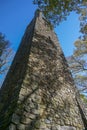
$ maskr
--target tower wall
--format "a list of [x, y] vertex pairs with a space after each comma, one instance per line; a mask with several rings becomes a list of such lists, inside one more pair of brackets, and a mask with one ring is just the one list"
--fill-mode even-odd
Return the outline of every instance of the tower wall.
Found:
[[76, 89], [71, 75], [68, 69], [68, 66], [65, 58], [60, 46], [56, 35], [48, 23], [41, 15], [41, 13], [36, 13], [34, 18], [26, 30], [23, 38], [21, 42], [20, 46], [14, 59], [11, 67], [8, 73], [4, 83], [0, 92], [0, 130], [81, 130], [84, 128], [84, 124], [76, 99]]

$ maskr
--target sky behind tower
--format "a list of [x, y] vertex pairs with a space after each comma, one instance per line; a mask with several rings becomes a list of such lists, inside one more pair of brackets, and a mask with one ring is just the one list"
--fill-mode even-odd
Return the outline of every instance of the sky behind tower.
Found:
[[[37, 7], [34, 5], [32, 3], [33, 0], [4, 0], [0, 0], [0, 32], [4, 33], [5, 34], [7, 39], [11, 42], [11, 45], [15, 52], [17, 52], [16, 51], [18, 47], [25, 30], [27, 26], [30, 22], [32, 19], [34, 15], [34, 13]], [[63, 21], [60, 25], [55, 28], [55, 32], [56, 32], [60, 43], [63, 50], [65, 54], [65, 56], [68, 56], [72, 54], [73, 52], [73, 48], [74, 48], [73, 44], [77, 38], [78, 38], [80, 34], [79, 33], [79, 24], [78, 15], [74, 13], [70, 13], [72, 14], [67, 18], [67, 21]]]

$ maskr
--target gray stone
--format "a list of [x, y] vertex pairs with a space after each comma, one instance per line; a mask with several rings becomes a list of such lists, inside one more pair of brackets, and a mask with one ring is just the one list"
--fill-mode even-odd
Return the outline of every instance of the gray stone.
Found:
[[45, 123], [41, 123], [40, 128], [41, 129], [42, 129], [46, 128], [46, 124]]
[[24, 95], [23, 96], [27, 95], [27, 93], [26, 89], [22, 88], [20, 92], [20, 95]]
[[18, 124], [17, 127], [18, 130], [25, 130], [25, 128], [26, 128], [24, 124]]
[[31, 123], [31, 119], [27, 118], [25, 116], [21, 118], [23, 119], [20, 120], [21, 123], [26, 124], [30, 124]]
[[52, 123], [51, 122], [50, 120], [46, 119], [45, 118], [45, 123], [48, 124]]
[[24, 110], [27, 112], [31, 112], [31, 110], [29, 106], [25, 106]]
[[35, 115], [33, 114], [29, 114], [29, 118], [31, 119], [35, 119]]
[[49, 128], [43, 128], [40, 130], [52, 130]]
[[12, 118], [12, 122], [15, 124], [19, 124], [20, 120], [20, 116], [16, 115], [18, 114], [13, 114]]
[[51, 129], [52, 130], [57, 130], [56, 126], [52, 126]]
[[19, 99], [22, 103], [24, 101], [25, 97], [25, 96], [20, 94], [19, 97]]
[[39, 113], [39, 110], [33, 109], [32, 108], [32, 113], [36, 115], [40, 114]]
[[9, 129], [10, 130], [16, 130], [16, 125], [12, 124], [10, 124]]
[[72, 126], [56, 126], [57, 130], [76, 130], [76, 128]]

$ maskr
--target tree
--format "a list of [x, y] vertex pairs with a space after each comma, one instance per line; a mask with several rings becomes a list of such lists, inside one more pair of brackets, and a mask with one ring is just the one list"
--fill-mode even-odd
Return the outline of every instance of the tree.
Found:
[[[5, 74], [9, 67], [9, 62], [12, 55], [12, 49], [10, 49], [10, 42], [4, 38], [6, 37], [1, 33], [0, 34], [0, 77], [1, 77], [2, 74]], [[0, 80], [0, 81], [3, 79], [0, 78]]]
[[[85, 94], [80, 94], [80, 96], [85, 106], [85, 103], [87, 106], [87, 96], [83, 95]], [[85, 108], [87, 108], [86, 105]]]
[[48, 19], [48, 21], [50, 21], [52, 25], [54, 25], [59, 24], [62, 20], [66, 19], [66, 16], [70, 14], [69, 13], [72, 11], [75, 11], [79, 13], [80, 9], [80, 7], [81, 9], [83, 5], [81, 5], [85, 2], [86, 4], [86, 0], [33, 0], [33, 3], [39, 5], [37, 6], [41, 9], [39, 10], [42, 10], [44, 15], [45, 15], [46, 19]]
[[79, 19], [80, 21], [80, 31], [82, 34], [82, 38], [81, 36], [82, 39], [87, 40], [87, 2], [85, 0], [82, 4], [82, 6], [78, 8], [78, 11], [80, 15]]
[[80, 21], [80, 29], [81, 35], [79, 39], [74, 43], [75, 47], [75, 49], [72, 56], [69, 58], [68, 57], [68, 61], [70, 68], [70, 69], [73, 75], [76, 85], [79, 89], [80, 92], [82, 93], [86, 93], [87, 91], [87, 7], [86, 9], [87, 5], [87, 2], [83, 2], [81, 7], [79, 8], [78, 9], [78, 10], [80, 14], [80, 19], [79, 17]]
[[68, 61], [70, 69], [74, 78], [74, 80], [76, 84], [76, 85], [78, 88], [80, 92], [87, 92], [87, 41], [81, 40], [80, 39], [76, 41], [75, 44], [75, 48], [74, 52], [72, 56], [68, 58]]

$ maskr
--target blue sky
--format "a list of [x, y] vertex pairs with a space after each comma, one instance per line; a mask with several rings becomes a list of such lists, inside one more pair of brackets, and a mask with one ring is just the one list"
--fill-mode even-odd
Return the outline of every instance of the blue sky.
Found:
[[[32, 0], [0, 0], [0, 32], [4, 33], [5, 34], [7, 39], [11, 42], [12, 48], [16, 51], [22, 37], [27, 26], [32, 19], [34, 15], [35, 9], [36, 11], [36, 6], [32, 4]], [[78, 38], [80, 34], [79, 33], [79, 26], [78, 15], [74, 13], [70, 13], [72, 14], [67, 18], [67, 21], [62, 22], [60, 25], [55, 28], [55, 30], [58, 36], [58, 38], [60, 42], [62, 48], [66, 56], [72, 55], [74, 46], [73, 45], [74, 41]]]

